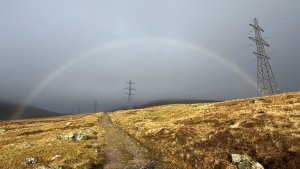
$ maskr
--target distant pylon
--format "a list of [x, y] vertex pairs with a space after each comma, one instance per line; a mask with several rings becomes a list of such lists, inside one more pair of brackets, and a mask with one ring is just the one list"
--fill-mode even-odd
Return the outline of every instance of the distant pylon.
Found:
[[98, 102], [98, 100], [96, 98], [94, 105], [94, 112], [96, 112], [99, 105]]
[[253, 52], [257, 57], [257, 89], [258, 95], [262, 96], [275, 94], [278, 93], [278, 90], [276, 81], [269, 61], [270, 57], [268, 55], [265, 50], [265, 46], [269, 47], [269, 45], [262, 37], [261, 32], [265, 31], [260, 27], [256, 18], [254, 20], [254, 24], [248, 24], [254, 29], [255, 33], [255, 37], [249, 37], [249, 39], [250, 39], [256, 43], [257, 51], [258, 52]]
[[134, 94], [132, 92], [133, 90], [137, 90], [131, 86], [134, 84], [130, 79], [129, 82], [125, 82], [128, 84], [128, 87], [124, 89], [128, 89], [128, 93], [126, 93], [128, 96], [127, 103], [128, 109], [132, 109], [133, 108], [132, 97]]
[[78, 113], [81, 113], [81, 106], [79, 106], [78, 109]]

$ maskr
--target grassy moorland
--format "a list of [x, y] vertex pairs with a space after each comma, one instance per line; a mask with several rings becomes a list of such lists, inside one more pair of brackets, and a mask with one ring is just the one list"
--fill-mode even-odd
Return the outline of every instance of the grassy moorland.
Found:
[[142, 109], [122, 111], [118, 111], [110, 114], [113, 122], [122, 128], [144, 146], [161, 158], [160, 164], [161, 168], [236, 168], [229, 161], [228, 156], [233, 153], [240, 154], [246, 154], [250, 156], [267, 168], [295, 169], [300, 167], [300, 92], [276, 95], [267, 97], [253, 98], [221, 102], [217, 103], [168, 105]]
[[[0, 121], [0, 168], [3, 169], [42, 168], [42, 166], [49, 168], [90, 168], [103, 166], [104, 160], [104, 155], [102, 151], [102, 147], [104, 143], [103, 137], [104, 131], [98, 124], [99, 117], [101, 113], [89, 114], [64, 116], [49, 118], [45, 118], [25, 120], [5, 121]], [[90, 129], [94, 131], [95, 137], [89, 139], [75, 140], [71, 138], [61, 139], [60, 136], [66, 135], [69, 133], [78, 133], [85, 129]]]

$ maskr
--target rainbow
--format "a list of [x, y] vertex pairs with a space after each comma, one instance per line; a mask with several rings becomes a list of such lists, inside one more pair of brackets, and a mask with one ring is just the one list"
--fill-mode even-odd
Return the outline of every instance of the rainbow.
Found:
[[189, 43], [176, 40], [172, 39], [156, 38], [150, 38], [152, 39], [146, 38], [148, 39], [132, 39], [107, 43], [103, 45], [100, 45], [70, 60], [61, 66], [40, 81], [31, 93], [23, 99], [21, 106], [16, 112], [12, 114], [11, 119], [17, 118], [21, 114], [22, 114], [27, 105], [29, 105], [36, 96], [47, 87], [50, 83], [67, 70], [76, 64], [85, 59], [89, 57], [107, 50], [115, 49], [120, 47], [141, 44], [152, 44], [150, 43], [161, 45], [167, 45], [174, 46], [182, 48], [193, 51], [200, 54], [211, 58], [219, 62], [227, 67], [233, 71], [253, 87], [256, 88], [256, 82], [252, 79], [250, 75], [245, 72], [242, 68], [226, 59], [226, 57], [220, 55], [214, 52], [194, 44]]

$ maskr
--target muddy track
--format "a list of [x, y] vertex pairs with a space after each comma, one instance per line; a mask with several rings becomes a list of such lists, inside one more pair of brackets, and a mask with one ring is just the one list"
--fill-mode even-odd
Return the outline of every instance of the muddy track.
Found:
[[106, 155], [106, 164], [103, 169], [155, 169], [155, 162], [151, 158], [149, 153], [147, 149], [146, 149], [140, 145], [126, 133], [121, 129], [113, 124], [108, 114], [104, 114], [100, 120], [100, 124], [105, 130], [104, 140], [105, 144], [104, 147], [104, 151]]

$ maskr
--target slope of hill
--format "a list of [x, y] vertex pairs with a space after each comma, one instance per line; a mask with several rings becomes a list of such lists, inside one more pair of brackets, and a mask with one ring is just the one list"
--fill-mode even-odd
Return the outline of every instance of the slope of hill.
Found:
[[[64, 115], [59, 113], [50, 111], [36, 107], [32, 106], [28, 106], [24, 111], [24, 113], [20, 114], [21, 115], [16, 118], [18, 119], [37, 118], [44, 117], [59, 116]], [[0, 120], [6, 120], [10, 119], [12, 115], [20, 106], [20, 105], [13, 103], [9, 103], [0, 101]]]
[[38, 168], [42, 169], [79, 168], [101, 168], [104, 163], [104, 156], [102, 149], [104, 142], [103, 136], [104, 134], [104, 129], [98, 125], [99, 117], [102, 113], [93, 114], [73, 115], [62, 116], [47, 118], [24, 120], [20, 120], [0, 121], [0, 169], [17, 169]]
[[0, 168], [7, 169], [23, 168], [42, 169], [65, 169], [76, 168], [80, 169], [107, 168], [135, 168], [180, 169], [205, 168], [234, 169], [238, 168], [229, 158], [231, 154], [246, 154], [266, 168], [297, 169], [300, 165], [300, 93], [289, 93], [272, 96], [212, 103], [184, 104], [168, 105], [148, 108], [113, 112], [108, 114], [98, 113], [61, 116], [55, 117], [20, 120], [0, 121]]
[[[183, 99], [164, 99], [160, 100], [157, 100], [151, 101], [147, 103], [143, 103], [135, 104], [134, 109], [139, 109], [151, 107], [158, 106], [173, 104], [185, 104], [200, 103], [204, 103], [221, 102], [218, 100], [201, 100]], [[120, 110], [125, 110], [129, 108], [126, 106], [121, 106], [107, 111], [112, 112]]]
[[215, 100], [197, 100], [181, 99], [164, 99], [162, 100], [158, 100], [152, 101], [141, 106], [136, 107], [139, 108], [144, 108], [158, 106], [173, 104], [185, 104], [202, 103], [206, 103], [219, 102], [221, 101]]
[[295, 169], [300, 167], [300, 93], [289, 93], [266, 97], [237, 100], [221, 102], [217, 103], [169, 105], [136, 110], [118, 111], [110, 114], [113, 122], [121, 127], [143, 145], [161, 157], [160, 165], [164, 168], [236, 168], [229, 160], [230, 154], [246, 154], [250, 156], [267, 168]]

